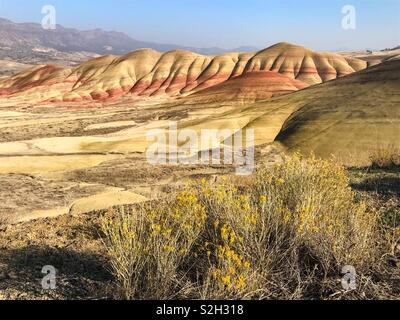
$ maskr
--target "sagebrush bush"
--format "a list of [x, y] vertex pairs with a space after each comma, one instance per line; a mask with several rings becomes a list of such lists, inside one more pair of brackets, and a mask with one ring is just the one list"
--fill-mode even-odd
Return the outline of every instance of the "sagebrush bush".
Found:
[[272, 262], [272, 267], [285, 273], [284, 278], [293, 280], [293, 289], [296, 284], [296, 279], [305, 279], [309, 277], [318, 278], [317, 275], [324, 278], [330, 274], [337, 274], [344, 265], [353, 265], [360, 271], [368, 268], [375, 258], [376, 252], [374, 244], [376, 240], [377, 218], [374, 213], [368, 213], [364, 204], [355, 202], [355, 194], [349, 186], [349, 181], [344, 168], [330, 161], [319, 160], [313, 157], [306, 160], [296, 155], [282, 165], [278, 165], [272, 169], [263, 169], [258, 173], [254, 191], [255, 196], [269, 199], [261, 210], [259, 217], [263, 220], [261, 224], [268, 226], [267, 237], [273, 240], [265, 244], [273, 253], [269, 258]]
[[181, 192], [171, 201], [167, 200], [161, 204], [149, 203], [137, 208], [132, 212], [126, 212], [125, 208], [120, 208], [113, 219], [103, 219], [102, 230], [105, 235], [105, 244], [110, 258], [112, 270], [119, 284], [122, 297], [129, 299], [133, 298], [142, 299], [165, 299], [174, 298], [177, 290], [183, 290], [182, 284], [183, 280], [178, 273], [180, 267], [191, 252], [194, 244], [198, 239], [200, 233], [204, 228], [205, 212], [195, 195], [189, 195], [186, 190]]
[[106, 244], [115, 276], [126, 298], [170, 298], [239, 299], [292, 298], [306, 297], [310, 290], [315, 290], [329, 276], [338, 276], [343, 265], [354, 265], [358, 271], [366, 270], [376, 257], [375, 241], [377, 228], [376, 214], [367, 212], [364, 204], [355, 201], [355, 196], [349, 185], [345, 169], [329, 161], [319, 160], [313, 157], [307, 159], [295, 155], [283, 163], [272, 168], [261, 168], [249, 184], [240, 179], [226, 179], [215, 185], [204, 180], [184, 188], [169, 199], [136, 207], [129, 212], [118, 211], [114, 219], [105, 219], [103, 223]]
[[385, 145], [387, 146], [382, 146], [378, 148], [371, 153], [370, 160], [373, 167], [380, 168], [388, 168], [399, 167], [400, 165], [400, 149], [397, 147], [393, 145]]

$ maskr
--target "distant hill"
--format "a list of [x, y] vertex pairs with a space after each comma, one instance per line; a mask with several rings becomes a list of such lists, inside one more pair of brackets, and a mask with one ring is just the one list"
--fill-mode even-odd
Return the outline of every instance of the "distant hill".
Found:
[[397, 46], [393, 48], [387, 48], [380, 51], [391, 51], [400, 49], [400, 45], [398, 46]]
[[279, 94], [291, 92], [312, 85], [317, 84], [350, 74], [367, 67], [367, 62], [352, 58], [347, 58], [335, 53], [318, 53], [300, 46], [287, 43], [280, 43], [255, 53], [230, 53], [214, 56], [207, 56], [184, 50], [175, 50], [164, 53], [149, 49], [137, 50], [122, 56], [106, 55], [86, 62], [74, 68], [65, 68], [53, 65], [39, 66], [18, 74], [10, 78], [0, 81], [0, 95], [9, 95], [15, 93], [13, 99], [27, 100], [31, 103], [48, 101], [55, 102], [83, 102], [115, 100], [122, 97], [137, 99], [160, 98], [179, 98], [199, 93], [196, 97], [199, 101], [243, 99], [248, 100], [258, 100]]
[[30, 65], [19, 63], [11, 61], [4, 60], [0, 60], [0, 77], [9, 76], [22, 71], [31, 67]]
[[148, 48], [163, 52], [178, 49], [183, 49], [207, 55], [221, 54], [230, 51], [256, 51], [258, 48], [250, 47], [242, 47], [230, 50], [215, 47], [211, 48], [202, 48], [184, 47], [172, 44], [162, 44], [135, 40], [123, 33], [98, 29], [81, 31], [76, 29], [66, 28], [60, 25], [54, 30], [44, 30], [41, 25], [36, 23], [15, 23], [6, 19], [0, 18], [0, 59], [8, 59], [20, 62], [35, 63], [54, 61], [68, 64], [72, 64], [84, 61], [91, 57], [98, 55], [110, 54], [119, 55], [135, 50], [143, 48]]

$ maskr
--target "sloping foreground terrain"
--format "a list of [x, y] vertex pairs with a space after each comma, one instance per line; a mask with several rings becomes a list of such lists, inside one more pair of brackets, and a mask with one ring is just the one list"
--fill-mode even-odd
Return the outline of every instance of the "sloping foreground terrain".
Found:
[[[39, 219], [0, 227], [0, 299], [103, 299], [120, 298], [121, 287], [117, 285], [117, 278], [110, 273], [112, 267], [109, 254], [104, 247], [105, 238], [101, 227], [104, 216], [113, 217], [118, 209], [126, 216], [130, 205], [109, 210], [101, 210], [88, 213], [71, 213], [56, 217]], [[306, 250], [292, 251], [286, 247], [282, 254], [286, 259], [278, 255], [274, 255], [288, 271], [294, 266], [306, 269], [307, 263], [314, 266], [313, 271], [305, 276], [300, 272], [298, 277], [293, 279], [280, 269], [275, 270], [272, 279], [265, 288], [264, 298], [280, 299], [400, 299], [400, 244], [396, 239], [400, 239], [400, 221], [396, 220], [400, 213], [399, 206], [399, 172], [363, 168], [352, 171], [351, 184], [361, 199], [368, 199], [369, 210], [377, 210], [381, 217], [382, 230], [387, 237], [388, 244], [394, 240], [391, 247], [380, 248], [386, 242], [377, 242], [376, 246], [365, 248], [379, 254], [378, 259], [361, 271], [357, 268], [357, 289], [352, 291], [342, 290], [340, 269], [342, 264], [327, 275], [316, 271], [319, 266], [315, 257], [310, 254]], [[43, 277], [42, 267], [49, 265], [57, 267], [56, 290], [44, 290], [41, 285]], [[355, 240], [351, 237], [341, 243], [338, 252], [343, 254]], [[299, 260], [305, 264], [285, 264], [289, 252], [293, 252], [292, 262]], [[135, 163], [133, 168], [125, 172], [125, 179], [134, 180], [128, 174], [133, 173], [140, 164]], [[179, 292], [179, 297], [191, 298], [190, 294], [185, 297], [185, 290], [195, 291], [197, 287], [189, 287]], [[160, 168], [153, 168], [146, 175], [155, 177], [160, 174]], [[185, 173], [166, 171], [163, 174], [172, 175], [177, 174], [181, 181]], [[203, 169], [195, 177], [210, 177], [210, 173]], [[227, 179], [212, 179], [212, 184], [216, 186]], [[115, 163], [112, 172], [118, 173], [122, 167]], [[363, 233], [363, 228], [350, 231], [358, 235]], [[81, 171], [80, 176], [86, 173], [86, 179], [91, 177], [89, 171]], [[279, 237], [278, 245], [285, 247], [285, 242]], [[194, 265], [198, 267], [203, 266], [204, 259]], [[226, 290], [219, 293], [221, 297], [226, 297]], [[329, 195], [336, 194], [337, 190], [330, 190]], [[320, 241], [326, 243], [330, 237], [328, 236]], [[269, 264], [263, 264], [262, 269], [269, 268]], [[190, 213], [193, 217], [194, 208], [190, 207]], [[294, 198], [299, 198], [297, 193], [292, 193]], [[318, 247], [323, 253], [326, 247]], [[362, 251], [362, 256], [366, 255], [366, 251]], [[236, 296], [243, 298], [240, 292]], [[375, 211], [368, 211], [367, 216]], [[375, 243], [375, 238], [368, 242]], [[174, 190], [164, 190], [169, 193]], [[151, 239], [143, 238], [146, 242]], [[280, 221], [284, 218], [279, 215]], [[249, 181], [244, 186], [249, 186]]]
[[276, 141], [280, 142], [288, 149], [301, 151], [305, 153], [314, 152], [317, 156], [328, 157], [333, 154], [341, 157], [345, 157], [348, 162], [352, 160], [365, 163], [372, 151], [384, 146], [392, 145], [396, 147], [400, 147], [400, 60], [392, 60], [343, 78], [287, 96], [281, 100], [293, 106], [297, 105], [296, 110], [285, 121]]

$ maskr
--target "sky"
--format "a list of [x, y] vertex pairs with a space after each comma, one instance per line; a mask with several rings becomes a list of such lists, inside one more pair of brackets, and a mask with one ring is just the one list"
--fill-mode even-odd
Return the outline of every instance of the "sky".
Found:
[[[44, 5], [53, 5], [56, 10], [57, 23], [67, 27], [82, 29], [101, 28], [105, 30], [121, 31], [138, 40], [196, 47], [219, 47], [228, 49], [246, 45], [262, 48], [283, 41], [299, 44], [317, 50], [341, 50], [380, 49], [400, 45], [400, 0], [78, 0], [0, 0], [0, 16], [16, 22], [41, 22], [43, 17], [41, 10]], [[343, 17], [342, 8], [346, 5], [352, 5], [355, 9], [356, 24], [354, 29], [343, 29], [342, 24]]]

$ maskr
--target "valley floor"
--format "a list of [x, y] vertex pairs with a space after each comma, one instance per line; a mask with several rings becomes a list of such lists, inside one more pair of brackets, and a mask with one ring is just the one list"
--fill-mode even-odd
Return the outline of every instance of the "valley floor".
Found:
[[[202, 166], [175, 168], [164, 166], [154, 167], [147, 162], [143, 153], [146, 146], [146, 133], [149, 128], [161, 126], [177, 118], [185, 118], [180, 108], [166, 108], [159, 106], [143, 105], [139, 107], [119, 106], [85, 108], [81, 110], [75, 106], [62, 108], [50, 106], [25, 109], [8, 107], [0, 109], [0, 199], [0, 219], [12, 223], [44, 217], [52, 217], [67, 213], [80, 213], [107, 208], [114, 205], [129, 204], [156, 197], [164, 187], [193, 175], [200, 174], [212, 174], [221, 170]], [[207, 111], [205, 115], [191, 116], [191, 120], [207, 116]]]

